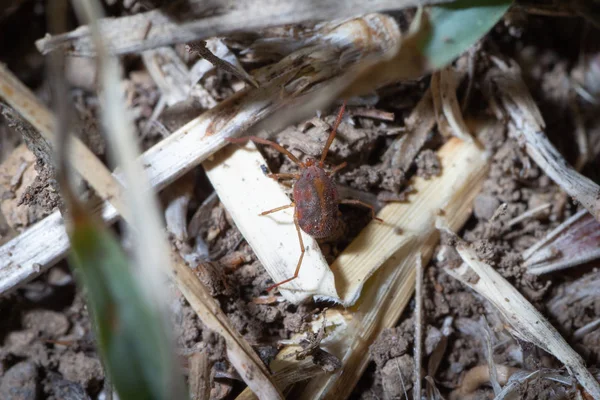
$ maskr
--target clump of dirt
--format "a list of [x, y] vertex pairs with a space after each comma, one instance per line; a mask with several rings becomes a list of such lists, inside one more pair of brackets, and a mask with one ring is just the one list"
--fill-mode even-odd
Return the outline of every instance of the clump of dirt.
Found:
[[432, 177], [439, 176], [441, 172], [441, 166], [440, 161], [437, 155], [432, 149], [426, 149], [421, 151], [415, 161], [416, 162], [417, 170], [416, 175], [428, 179]]
[[60, 357], [58, 370], [66, 380], [80, 384], [85, 390], [96, 392], [100, 387], [101, 382], [104, 380], [104, 372], [99, 359], [95, 357], [90, 357], [81, 352], [67, 352]]
[[35, 219], [29, 222], [34, 223], [50, 214], [59, 207], [62, 203], [55, 178], [53, 169], [39, 160], [35, 164], [35, 169], [37, 172], [35, 179], [27, 188], [19, 200], [18, 206], [27, 206], [27, 209], [36, 211]]
[[34, 166], [36, 165], [35, 156], [22, 144], [15, 149], [0, 165], [0, 209], [4, 219], [9, 228], [17, 231], [21, 230], [45, 216], [45, 212], [41, 209], [32, 207], [22, 207], [20, 203], [23, 196], [27, 193], [29, 186], [33, 184], [37, 179], [37, 172]]
[[38, 398], [38, 372], [36, 366], [30, 362], [24, 361], [14, 365], [5, 372], [0, 383], [0, 398], [15, 400], [28, 400]]

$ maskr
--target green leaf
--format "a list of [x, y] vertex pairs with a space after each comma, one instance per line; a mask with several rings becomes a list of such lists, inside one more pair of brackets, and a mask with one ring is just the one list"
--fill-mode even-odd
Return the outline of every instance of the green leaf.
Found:
[[512, 4], [512, 0], [459, 0], [452, 3], [438, 5], [429, 7], [430, 33], [420, 47], [430, 69], [438, 69], [447, 65], [476, 43], [480, 39], [500, 20]]
[[171, 346], [171, 342], [159, 310], [148, 304], [132, 272], [125, 254], [110, 232], [83, 212], [74, 212], [74, 226], [70, 234], [71, 246], [70, 262], [74, 266], [79, 283], [85, 287], [89, 309], [92, 315], [97, 337], [98, 347], [109, 375], [121, 399], [156, 399], [187, 398]]

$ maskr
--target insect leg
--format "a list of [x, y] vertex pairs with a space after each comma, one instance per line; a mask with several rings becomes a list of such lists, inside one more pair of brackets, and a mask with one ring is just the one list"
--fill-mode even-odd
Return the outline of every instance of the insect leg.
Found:
[[260, 215], [263, 216], [286, 209], [294, 207], [295, 205], [296, 204], [292, 203], [291, 204], [275, 208], [270, 210], [264, 211], [258, 215]]
[[242, 144], [248, 141], [253, 141], [253, 142], [271, 146], [276, 150], [290, 158], [290, 160], [302, 167], [304, 164], [288, 150], [283, 147], [277, 143], [269, 140], [254, 136], [246, 136], [248, 137], [236, 138], [227, 138], [226, 140], [231, 143], [235, 143]]
[[301, 254], [299, 259], [297, 265], [294, 276], [271, 286], [265, 290], [270, 291], [277, 287], [278, 287], [295, 279], [298, 278], [303, 259], [305, 253], [305, 249], [298, 220], [296, 212], [294, 214], [294, 223], [297, 231], [299, 242], [301, 249]]
[[336, 166], [331, 170], [328, 173], [328, 174], [330, 177], [332, 176], [347, 166], [347, 162], [344, 161], [344, 162]]
[[274, 179], [298, 179], [300, 178], [300, 174], [288, 173], [278, 173], [274, 174], [268, 174], [267, 176]]
[[346, 204], [362, 206], [370, 209], [372, 214], [372, 218], [380, 222], [383, 222], [383, 220], [375, 216], [375, 211], [373, 206], [359, 200], [343, 199], [344, 200], [340, 200], [340, 204]]
[[337, 132], [337, 128], [338, 128], [342, 120], [346, 105], [345, 99], [340, 109], [337, 117], [331, 132], [323, 149], [322, 154], [320, 160], [320, 166], [322, 167], [326, 157], [329, 149], [335, 137]]

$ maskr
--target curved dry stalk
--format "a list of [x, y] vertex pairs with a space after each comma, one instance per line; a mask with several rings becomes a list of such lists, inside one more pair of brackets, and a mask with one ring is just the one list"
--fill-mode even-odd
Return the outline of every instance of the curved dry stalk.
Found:
[[534, 306], [507, 281], [489, 265], [483, 262], [471, 248], [463, 242], [459, 242], [455, 247], [464, 262], [458, 269], [444, 269], [448, 274], [474, 290], [493, 304], [511, 327], [514, 334], [523, 340], [530, 342], [553, 355], [565, 365], [569, 371], [594, 398], [600, 398], [600, 385], [586, 367], [581, 356], [574, 351], [560, 334]]
[[473, 137], [463, 118], [463, 113], [460, 107], [457, 96], [456, 91], [460, 82], [467, 73], [466, 69], [467, 65], [462, 62], [457, 70], [451, 65], [433, 73], [431, 79], [431, 89], [436, 115], [439, 130], [446, 136], [455, 136], [462, 140], [468, 141], [472, 141]]
[[525, 145], [527, 153], [549, 177], [566, 192], [584, 206], [596, 219], [600, 221], [600, 186], [588, 178], [577, 172], [564, 158], [551, 143], [543, 131], [545, 124], [542, 116], [530, 93], [522, 79], [520, 70], [514, 61], [508, 64], [494, 57], [497, 68], [488, 73], [489, 80], [495, 84], [501, 95], [500, 101], [511, 120], [509, 126], [514, 134]]
[[283, 396], [275, 384], [267, 369], [249, 344], [233, 326], [229, 319], [192, 270], [176, 251], [171, 251], [172, 277], [186, 299], [202, 321], [208, 328], [219, 334], [225, 339], [227, 351], [227, 357], [251, 390], [261, 399], [283, 399]]

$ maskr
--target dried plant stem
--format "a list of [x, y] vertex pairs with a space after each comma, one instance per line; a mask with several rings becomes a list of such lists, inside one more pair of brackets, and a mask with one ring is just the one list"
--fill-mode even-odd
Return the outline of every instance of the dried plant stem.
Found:
[[[467, 212], [472, 190], [480, 184], [479, 179], [487, 171], [486, 153], [458, 140], [450, 140], [439, 153], [444, 170], [442, 176], [430, 180], [416, 179], [411, 184], [419, 198], [405, 203], [390, 203], [377, 214], [385, 223], [371, 222], [334, 262], [331, 267], [334, 272], [338, 294], [346, 306], [356, 302], [364, 284], [374, 272], [391, 258], [398, 257], [397, 252], [401, 250], [414, 249], [411, 244], [413, 240], [418, 240], [420, 244], [438, 236], [432, 224], [437, 214], [442, 213], [450, 215], [456, 212]], [[464, 159], [454, 161], [454, 157], [449, 154], [452, 148], [458, 153], [464, 152]], [[481, 167], [480, 171], [470, 171], [476, 163]], [[466, 176], [474, 176], [470, 182]], [[426, 263], [426, 252], [422, 252]]]
[[191, 82], [189, 76], [189, 69], [172, 47], [162, 47], [155, 49], [146, 51], [142, 53], [142, 59], [146, 68], [162, 94], [161, 101], [164, 105], [172, 106], [187, 99], [191, 90]]
[[423, 302], [424, 298], [423, 287], [423, 264], [421, 256], [417, 257], [416, 267], [415, 308], [415, 323], [414, 346], [414, 355], [415, 381], [413, 395], [413, 399], [417, 400], [421, 399], [422, 367], [422, 351], [423, 329]]
[[580, 340], [589, 333], [594, 331], [600, 327], [600, 318], [599, 318], [577, 329], [573, 334], [573, 339], [578, 340]]
[[455, 136], [466, 141], [471, 141], [474, 139], [464, 121], [462, 113], [457, 97], [456, 91], [459, 84], [462, 79], [466, 74], [466, 65], [460, 70], [456, 70], [451, 66], [446, 67], [441, 70], [434, 73], [431, 79], [431, 88], [436, 117], [440, 131], [446, 136]]
[[425, 143], [428, 135], [435, 126], [436, 120], [431, 90], [427, 90], [417, 105], [405, 121], [406, 129], [407, 133], [394, 141], [387, 150], [384, 158], [389, 167], [397, 169], [404, 173], [408, 171], [418, 153]]
[[530, 218], [551, 208], [552, 204], [548, 203], [545, 203], [526, 212], [508, 221], [506, 225], [507, 227], [511, 227]]
[[259, 86], [255, 79], [239, 66], [235, 66], [213, 54], [207, 47], [207, 41], [203, 40], [189, 44], [190, 51], [195, 52], [201, 57], [208, 61], [216, 67], [229, 72], [243, 81], [245, 81], [251, 84], [255, 87]]
[[[314, 362], [312, 355], [301, 360], [295, 360], [291, 362], [283, 362], [273, 375], [273, 379], [276, 381], [277, 385], [282, 391], [289, 387], [295, 383], [304, 381], [324, 373], [323, 369]], [[257, 400], [257, 396], [248, 389], [245, 389], [241, 394], [236, 397], [236, 400]], [[290, 347], [288, 352], [286, 352], [285, 357], [295, 359], [295, 353], [301, 349], [298, 345], [294, 348]]]
[[171, 265], [173, 269], [172, 277], [186, 299], [202, 321], [208, 328], [221, 335], [226, 341], [228, 359], [236, 369], [252, 391], [261, 399], [283, 399], [283, 395], [279, 391], [271, 379], [270, 374], [250, 345], [231, 324], [227, 316], [208, 292], [206, 288], [176, 251], [171, 251], [172, 260]]
[[[113, 52], [117, 54], [136, 52], [178, 43], [188, 43], [216, 36], [222, 36], [242, 30], [249, 31], [273, 26], [291, 24], [312, 20], [327, 20], [383, 11], [395, 10], [427, 4], [449, 2], [449, 0], [374, 0], [367, 2], [359, 0], [324, 0], [316, 2], [299, 2], [292, 0], [267, 1], [259, 2], [252, 0], [222, 0], [216, 6], [201, 0], [187, 1], [199, 11], [197, 17], [190, 22], [179, 23], [173, 16], [177, 9], [152, 10], [148, 12], [120, 18], [111, 18], [100, 21], [102, 31]], [[61, 47], [66, 48], [68, 53], [81, 56], [92, 56], [96, 53], [90, 39], [90, 32], [88, 26], [82, 26], [71, 32], [59, 35], [45, 37], [35, 42], [42, 55]], [[179, 11], [179, 19], [190, 20], [190, 11]]]
[[585, 216], [586, 212], [582, 210], [577, 213], [566, 220], [557, 227], [550, 232], [543, 238], [541, 239], [535, 244], [523, 252], [522, 256], [524, 260], [528, 260], [536, 252], [542, 247], [549, 242], [555, 238], [569, 227], [577, 222]]
[[527, 250], [523, 252], [523, 264], [527, 269], [528, 273], [539, 275], [584, 264], [600, 258], [600, 224], [585, 208], [568, 219]]
[[531, 129], [525, 129], [521, 131], [527, 143], [527, 149], [528, 153], [544, 172], [571, 196], [575, 198], [600, 222], [600, 186], [588, 178], [580, 174], [569, 165], [566, 162], [562, 156], [550, 142], [547, 137], [543, 132], [537, 132]]
[[450, 275], [474, 290], [491, 302], [510, 325], [514, 334], [522, 339], [532, 343], [550, 353], [561, 361], [593, 398], [600, 398], [600, 385], [586, 368], [582, 358], [573, 350], [559, 333], [543, 316], [537, 309], [493, 268], [479, 259], [476, 253], [465, 243], [459, 242], [456, 248], [464, 262], [459, 268], [444, 270]]
[[513, 132], [524, 144], [528, 154], [549, 177], [555, 182], [567, 193], [583, 205], [596, 219], [600, 221], [600, 186], [588, 178], [580, 174], [572, 167], [568, 163], [552, 144], [543, 131], [545, 124], [540, 112], [525, 84], [522, 79], [520, 70], [515, 63], [509, 65], [498, 59], [493, 59], [497, 66], [497, 70], [493, 70], [487, 75], [497, 87], [501, 95], [501, 101], [505, 110], [511, 119], [511, 127]]

